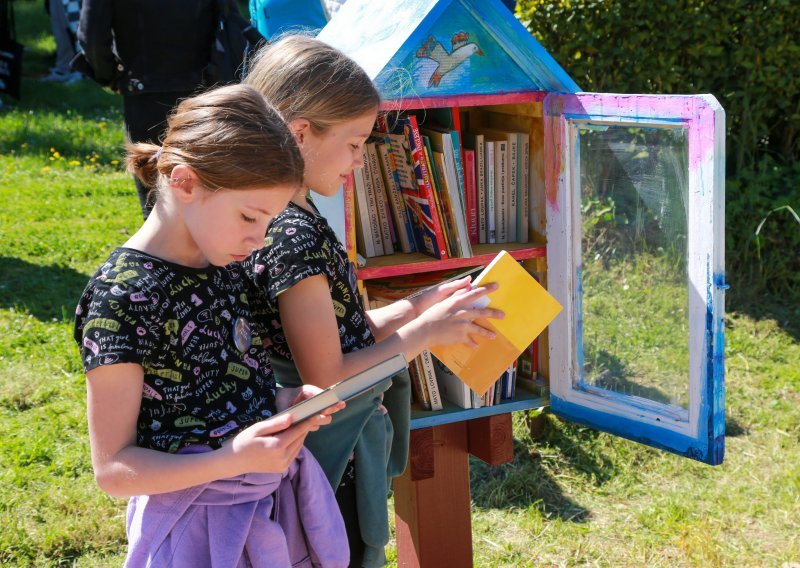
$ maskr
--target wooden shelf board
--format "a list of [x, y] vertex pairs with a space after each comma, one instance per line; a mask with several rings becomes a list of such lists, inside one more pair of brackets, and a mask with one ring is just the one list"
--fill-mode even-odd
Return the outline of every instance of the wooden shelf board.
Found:
[[357, 272], [359, 280], [366, 280], [458, 268], [483, 265], [487, 264], [502, 250], [507, 250], [516, 260], [523, 260], [535, 258], [544, 258], [546, 254], [546, 245], [538, 243], [506, 243], [502, 244], [487, 244], [477, 245], [473, 247], [474, 256], [466, 258], [450, 258], [446, 260], [438, 260], [419, 253], [402, 254], [404, 253], [368, 258], [366, 267], [358, 268]]
[[427, 411], [420, 409], [416, 403], [412, 405], [411, 414], [411, 430], [470, 420], [478, 418], [541, 407], [549, 405], [549, 394], [545, 388], [542, 395], [518, 387], [515, 400], [507, 401], [495, 406], [472, 409], [466, 409], [460, 408], [447, 401], [443, 401], [444, 410], [436, 411]]

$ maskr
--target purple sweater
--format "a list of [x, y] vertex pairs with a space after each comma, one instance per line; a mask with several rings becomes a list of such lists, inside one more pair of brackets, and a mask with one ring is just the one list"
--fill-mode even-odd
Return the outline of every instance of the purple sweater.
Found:
[[203, 567], [238, 568], [309, 567], [336, 568], [349, 566], [349, 552], [345, 528], [331, 487], [315, 458], [303, 447], [300, 453], [285, 474], [247, 474], [169, 493], [150, 496], [138, 496], [130, 499], [127, 512], [127, 529], [129, 548], [125, 566], [130, 568], [149, 567], [193, 568]]

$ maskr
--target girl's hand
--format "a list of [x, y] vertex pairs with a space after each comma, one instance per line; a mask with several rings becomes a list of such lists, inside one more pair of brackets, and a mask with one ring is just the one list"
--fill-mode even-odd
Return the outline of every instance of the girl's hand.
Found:
[[[242, 471], [262, 473], [281, 473], [286, 471], [301, 449], [308, 432], [317, 431], [319, 427], [330, 423], [332, 414], [345, 407], [344, 401], [332, 406], [296, 425], [292, 425], [291, 418], [288, 414], [258, 422], [236, 435], [231, 442], [230, 449], [235, 459], [240, 460], [243, 465]], [[322, 390], [309, 384], [299, 388], [279, 389], [276, 402], [282, 398], [290, 401], [287, 407], [306, 399]]]
[[501, 311], [487, 308], [477, 307], [488, 293], [494, 292], [499, 286], [496, 282], [483, 287], [474, 288], [468, 287], [457, 287], [449, 296], [427, 309], [416, 321], [428, 330], [428, 345], [442, 345], [462, 343], [472, 347], [478, 347], [477, 338], [494, 339], [495, 333], [477, 323], [477, 319], [502, 319], [505, 314]]
[[411, 300], [412, 305], [415, 311], [417, 317], [427, 310], [441, 301], [459, 291], [467, 291], [471, 289], [471, 277], [468, 276], [451, 282], [444, 283], [436, 286], [419, 295]]

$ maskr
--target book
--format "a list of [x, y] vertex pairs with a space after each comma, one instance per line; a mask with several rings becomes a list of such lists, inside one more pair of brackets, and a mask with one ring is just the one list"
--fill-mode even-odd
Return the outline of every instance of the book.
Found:
[[486, 192], [485, 201], [486, 207], [485, 211], [487, 236], [487, 243], [493, 244], [497, 243], [496, 228], [495, 201], [495, 183], [496, 179], [495, 172], [495, 142], [486, 140], [485, 143], [485, 176]]
[[441, 260], [447, 259], [448, 255], [440, 221], [436, 208], [436, 203], [431, 182], [429, 167], [425, 155], [425, 150], [415, 116], [411, 115], [398, 120], [398, 127], [409, 142], [409, 149], [411, 154], [416, 181], [416, 187], [414, 191], [409, 191], [405, 195], [409, 208], [414, 214], [414, 221], [417, 250]]
[[369, 159], [369, 165], [368, 170], [370, 173], [375, 195], [375, 203], [383, 245], [384, 254], [392, 254], [395, 250], [394, 245], [395, 237], [393, 239], [394, 229], [388, 205], [386, 192], [382, 178], [377, 150], [375, 142], [369, 142], [364, 145]]
[[464, 171], [465, 199], [467, 222], [467, 226], [469, 237], [470, 244], [479, 244], [479, 238], [478, 220], [477, 209], [477, 195], [475, 169], [475, 150], [464, 150]]
[[402, 195], [396, 163], [390, 140], [386, 137], [383, 141], [376, 144], [383, 179], [389, 199], [389, 205], [401, 251], [405, 253], [416, 252], [414, 241], [412, 226], [409, 220], [406, 205]]
[[425, 380], [430, 403], [430, 410], [434, 411], [438, 410], [442, 410], [443, 407], [434, 368], [431, 354], [429, 350], [425, 349], [420, 354], [419, 358], [421, 362], [420, 366]]
[[[476, 205], [476, 209], [478, 228], [478, 243], [481, 244], [487, 243], [486, 206], [486, 182], [485, 159], [485, 148], [484, 137], [482, 134], [466, 133], [465, 138], [464, 147], [471, 149], [474, 153], [474, 169], [475, 189], [477, 198]], [[465, 176], [467, 173], [467, 165], [465, 164]], [[466, 163], [466, 151], [465, 153], [465, 161]]]
[[437, 382], [440, 392], [442, 398], [461, 408], [469, 409], [473, 408], [471, 400], [471, 392], [468, 386], [462, 381], [445, 365], [435, 356], [432, 358]]
[[356, 232], [357, 250], [366, 258], [374, 257], [382, 253], [382, 246], [379, 254], [376, 249], [371, 227], [371, 220], [369, 214], [368, 198], [363, 168], [358, 168], [353, 171], [354, 188], [356, 205], [356, 217], [358, 221], [358, 226]]
[[517, 242], [524, 243], [529, 243], [529, 210], [531, 198], [530, 181], [530, 151], [529, 134], [520, 132], [518, 135], [518, 155], [519, 185], [520, 191], [518, 199], [517, 220]]
[[407, 368], [406, 360], [402, 354], [397, 354], [367, 369], [340, 381], [317, 394], [276, 414], [275, 417], [287, 414], [292, 415], [292, 424], [296, 424], [319, 413], [340, 401], [347, 401], [385, 382], [390, 381], [393, 377]]
[[466, 208], [464, 203], [463, 186], [463, 175], [458, 175], [461, 168], [460, 146], [456, 132], [437, 128], [421, 128], [420, 131], [429, 141], [441, 182], [439, 188], [447, 209], [444, 214], [447, 218], [451, 233], [450, 241], [455, 256], [466, 258], [471, 257], [472, 253], [467, 226]]
[[429, 394], [427, 388], [427, 384], [421, 369], [421, 361], [418, 355], [409, 364], [409, 373], [411, 381], [412, 392], [416, 401], [423, 410], [431, 410], [431, 406]]
[[390, 254], [391, 250], [385, 250], [378, 211], [376, 192], [374, 186], [373, 176], [370, 169], [370, 158], [366, 143], [363, 149], [363, 155], [364, 165], [362, 169], [363, 174], [364, 190], [366, 197], [366, 207], [367, 219], [369, 227], [369, 232], [365, 231], [365, 235], [371, 234], [375, 256], [381, 256], [385, 254]]
[[479, 319], [477, 323], [497, 333], [495, 339], [476, 338], [477, 349], [463, 344], [430, 347], [431, 352], [437, 357], [476, 393], [484, 393], [526, 348], [562, 310], [562, 306], [506, 251], [501, 251], [474, 280], [473, 284], [478, 286], [498, 282], [501, 286], [481, 300], [480, 305], [502, 310], [505, 314], [504, 319]]
[[[516, 238], [516, 232], [510, 233], [510, 223], [511, 191], [510, 187], [511, 171], [510, 163], [512, 156], [516, 163], [516, 151], [517, 139], [515, 134], [491, 129], [480, 130], [486, 141], [490, 140], [494, 141], [494, 206], [496, 234], [496, 243], [502, 243], [513, 242]], [[516, 213], [514, 213], [514, 228], [516, 225]], [[513, 139], [513, 153], [511, 149], [511, 143]]]

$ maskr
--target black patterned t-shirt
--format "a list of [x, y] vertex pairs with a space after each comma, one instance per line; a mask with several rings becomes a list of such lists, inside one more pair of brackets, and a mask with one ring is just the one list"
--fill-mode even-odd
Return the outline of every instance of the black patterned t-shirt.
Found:
[[291, 202], [286, 209], [275, 217], [268, 228], [264, 247], [249, 257], [242, 265], [247, 275], [251, 307], [257, 327], [272, 357], [276, 355], [289, 361], [293, 359], [284, 334], [277, 301], [278, 295], [306, 278], [321, 274], [327, 278], [337, 322], [342, 352], [346, 353], [360, 349], [375, 343], [357, 287], [356, 273], [334, 231], [312, 203], [313, 213]]
[[198, 445], [215, 449], [246, 426], [273, 415], [275, 411], [275, 384], [260, 337], [249, 329], [250, 314], [240, 270], [212, 266], [200, 269], [181, 266], [132, 249], [117, 248], [89, 282], [77, 307], [74, 336], [80, 347], [85, 371], [117, 363], [136, 363], [144, 368], [144, 383], [137, 427], [137, 446], [168, 452], [186, 451]]

